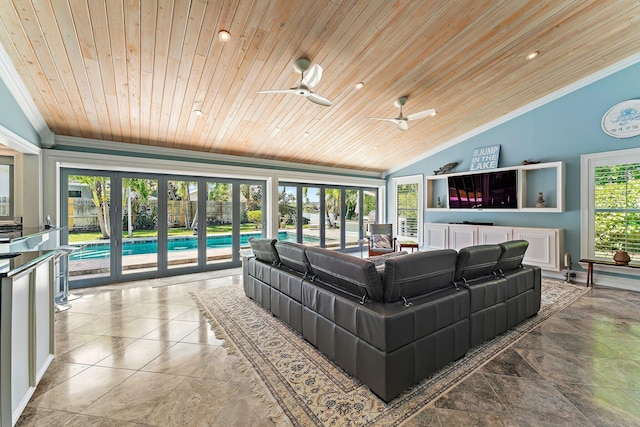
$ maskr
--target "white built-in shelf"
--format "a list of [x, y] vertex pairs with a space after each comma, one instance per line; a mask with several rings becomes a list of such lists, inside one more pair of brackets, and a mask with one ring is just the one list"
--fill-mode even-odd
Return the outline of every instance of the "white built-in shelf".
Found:
[[[508, 167], [474, 172], [461, 172], [430, 176], [426, 177], [426, 211], [493, 212], [521, 212], [554, 213], [565, 211], [565, 164], [561, 161]], [[448, 204], [448, 186], [447, 177], [452, 176], [460, 176], [481, 173], [502, 171], [517, 170], [517, 194], [518, 200], [517, 209], [449, 209]], [[539, 192], [542, 192], [546, 207], [540, 208], [536, 207]], [[437, 208], [437, 200], [440, 196], [442, 207]]]

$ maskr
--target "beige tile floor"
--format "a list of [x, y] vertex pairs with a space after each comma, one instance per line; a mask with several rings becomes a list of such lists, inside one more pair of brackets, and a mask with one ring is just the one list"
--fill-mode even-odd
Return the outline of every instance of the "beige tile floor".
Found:
[[[203, 273], [105, 286], [74, 291], [85, 295], [72, 303], [72, 309], [56, 315], [56, 356], [19, 421], [17, 426], [235, 426], [265, 426], [274, 424], [266, 416], [262, 401], [253, 393], [247, 377], [234, 368], [235, 357], [229, 354], [201, 316], [189, 295], [188, 290], [217, 286], [242, 285], [240, 276], [225, 276], [236, 271]], [[640, 426], [640, 293], [596, 288], [494, 359], [407, 422], [411, 426], [533, 426], [550, 425], [601, 426]]]

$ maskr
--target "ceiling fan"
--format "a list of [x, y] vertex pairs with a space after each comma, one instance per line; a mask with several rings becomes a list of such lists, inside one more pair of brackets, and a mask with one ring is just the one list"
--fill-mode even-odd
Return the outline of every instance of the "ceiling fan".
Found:
[[398, 98], [394, 101], [394, 105], [400, 108], [400, 112], [398, 117], [394, 118], [367, 117], [371, 119], [391, 122], [396, 124], [399, 130], [404, 131], [408, 130], [408, 120], [417, 120], [425, 118], [431, 116], [435, 116], [437, 112], [434, 108], [430, 109], [404, 116], [402, 110], [403, 106], [406, 104], [407, 96]]
[[294, 69], [296, 72], [301, 74], [301, 81], [299, 85], [295, 87], [287, 89], [261, 90], [256, 93], [287, 93], [294, 94], [306, 97], [310, 101], [323, 106], [332, 106], [332, 102], [316, 93], [311, 92], [310, 88], [316, 86], [320, 81], [323, 69], [318, 63], [310, 67], [310, 61], [305, 58], [300, 58], [294, 62]]

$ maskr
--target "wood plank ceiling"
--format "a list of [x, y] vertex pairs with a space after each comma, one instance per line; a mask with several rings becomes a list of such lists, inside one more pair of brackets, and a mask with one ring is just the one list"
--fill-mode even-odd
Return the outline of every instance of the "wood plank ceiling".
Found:
[[[640, 3], [636, 0], [463, 1], [317, 0], [0, 0], [0, 39], [50, 129], [57, 134], [139, 144], [142, 151], [148, 145], [376, 171], [387, 171], [463, 134], [640, 51]], [[288, 88], [298, 85], [301, 76], [292, 70], [295, 59], [305, 57], [325, 68], [321, 81], [313, 90], [334, 102], [333, 107], [320, 106], [298, 96], [286, 94], [257, 94], [257, 90]], [[397, 117], [394, 99], [408, 95], [405, 115], [435, 107], [437, 116], [409, 122], [409, 130], [401, 133], [393, 123], [371, 120], [366, 117]], [[232, 39], [224, 43], [218, 40], [218, 30], [229, 30]], [[524, 58], [530, 51], [540, 51], [539, 58], [529, 61]], [[353, 88], [358, 81], [366, 85], [360, 90]]]

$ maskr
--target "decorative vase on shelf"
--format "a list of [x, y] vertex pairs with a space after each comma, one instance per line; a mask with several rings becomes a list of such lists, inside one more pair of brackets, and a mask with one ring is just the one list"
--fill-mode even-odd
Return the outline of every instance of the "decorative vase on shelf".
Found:
[[622, 250], [617, 250], [614, 255], [613, 259], [617, 265], [628, 265], [631, 260], [629, 255], [626, 251]]
[[438, 195], [437, 200], [437, 208], [441, 208], [443, 207], [442, 202], [440, 197]]
[[536, 204], [536, 208], [543, 208], [545, 207], [545, 203], [542, 192], [539, 192], [538, 195], [537, 203]]

